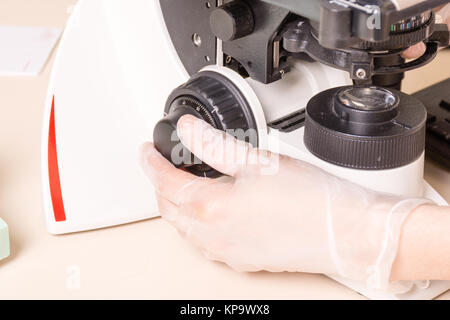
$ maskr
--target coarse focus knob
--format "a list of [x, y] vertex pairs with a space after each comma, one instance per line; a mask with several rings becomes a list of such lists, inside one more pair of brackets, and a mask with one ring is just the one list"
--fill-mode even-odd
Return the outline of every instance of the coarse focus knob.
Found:
[[180, 168], [190, 166], [186, 163], [192, 164], [199, 160], [192, 156], [194, 155], [189, 155], [189, 159], [184, 159], [180, 157], [175, 161], [173, 153], [177, 152], [177, 148], [180, 144], [180, 140], [177, 134], [177, 121], [184, 115], [190, 114], [194, 116], [205, 120], [215, 127], [215, 124], [210, 122], [201, 112], [204, 108], [196, 99], [186, 96], [175, 99], [171, 105], [171, 112], [168, 114], [155, 125], [153, 136], [153, 141], [157, 149], [164, 157], [172, 162], [176, 167]]
[[197, 176], [215, 177], [220, 175], [217, 171], [205, 164], [191, 154], [184, 154], [185, 151], [180, 144], [176, 129], [178, 120], [185, 114], [190, 114], [205, 121], [215, 128], [234, 134], [237, 139], [244, 140], [256, 146], [258, 145], [256, 125], [250, 106], [241, 91], [226, 77], [218, 73], [210, 71], [203, 71], [194, 75], [184, 84], [174, 90], [169, 97], [166, 103], [165, 112], [166, 116], [157, 123], [154, 129], [153, 136], [155, 147], [163, 156], [179, 168], [184, 168]]
[[210, 16], [210, 24], [212, 33], [218, 38], [224, 41], [230, 41], [244, 37], [252, 33], [254, 29], [254, 18], [253, 13], [249, 5], [242, 1], [236, 0], [225, 4], [213, 10]]

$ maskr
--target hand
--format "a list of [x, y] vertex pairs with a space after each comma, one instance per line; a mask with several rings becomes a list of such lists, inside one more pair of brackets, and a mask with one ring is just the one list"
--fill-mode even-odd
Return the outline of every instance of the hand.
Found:
[[261, 151], [235, 139], [231, 136], [215, 129], [195, 117], [186, 115], [178, 123], [178, 132], [183, 144], [199, 158], [228, 176], [218, 179], [199, 178], [176, 168], [158, 153], [151, 143], [144, 145], [142, 155], [144, 169], [155, 186], [160, 212], [163, 218], [176, 227], [183, 237], [201, 249], [208, 258], [224, 262], [239, 271], [293, 271], [333, 274], [367, 282], [372, 288], [388, 288], [391, 268], [396, 255], [399, 238], [403, 222], [414, 209], [428, 201], [421, 199], [406, 199], [377, 193], [331, 175], [313, 165], [287, 157]]
[[[425, 53], [426, 49], [425, 43], [421, 42], [412, 46], [406, 50], [402, 53], [402, 57], [406, 59], [415, 59], [421, 56]], [[437, 20], [442, 20], [441, 24], [442, 23], [446, 23], [449, 27], [450, 29], [450, 4], [447, 4], [447, 5], [443, 7], [436, 13], [437, 16]]]

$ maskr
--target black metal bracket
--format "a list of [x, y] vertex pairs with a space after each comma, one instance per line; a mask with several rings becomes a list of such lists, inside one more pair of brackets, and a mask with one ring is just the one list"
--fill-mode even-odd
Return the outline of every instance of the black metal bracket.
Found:
[[[290, 67], [287, 63], [283, 56], [280, 33], [283, 29], [284, 25], [288, 18], [290, 13], [289, 11], [278, 6], [268, 4], [259, 0], [246, 0], [245, 2], [251, 7], [255, 20], [254, 31], [250, 34], [244, 37], [231, 41], [224, 41], [222, 45], [222, 49], [225, 55], [225, 63], [232, 68], [234, 60], [240, 64], [239, 68], [244, 69], [251, 78], [263, 83], [270, 83], [281, 79], [282, 75], [290, 71]], [[227, 57], [231, 58], [227, 62]]]
[[[165, 23], [173, 45], [187, 72], [191, 75], [197, 72], [205, 66], [216, 62], [216, 39], [211, 31], [209, 23], [210, 12], [216, 7], [216, 0], [205, 1], [203, 0], [159, 0]], [[158, 47], [154, 50], [160, 50]], [[152, 29], [147, 32], [152, 32]]]
[[431, 61], [436, 56], [439, 42], [444, 37], [435, 38], [431, 37], [426, 43], [427, 49], [425, 53], [419, 58], [409, 62], [396, 65], [386, 66], [376, 66], [374, 60], [381, 57], [385, 57], [400, 54], [401, 50], [396, 50], [379, 53], [374, 53], [369, 51], [358, 49], [353, 49], [339, 50], [326, 48], [322, 46], [314, 35], [309, 21], [305, 19], [299, 19], [287, 26], [283, 36], [283, 48], [294, 56], [299, 53], [305, 53], [315, 60], [327, 65], [349, 72], [352, 79], [360, 81], [366, 81], [371, 79], [375, 75], [379, 75], [400, 73], [421, 67]]

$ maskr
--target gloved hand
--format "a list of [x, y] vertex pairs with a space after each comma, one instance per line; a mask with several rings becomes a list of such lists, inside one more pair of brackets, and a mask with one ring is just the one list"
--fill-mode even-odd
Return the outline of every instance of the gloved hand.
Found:
[[[406, 50], [402, 53], [402, 56], [407, 59], [413, 59], [417, 58], [421, 56], [425, 53], [426, 47], [424, 43], [423, 42], [419, 42]], [[450, 29], [450, 4], [446, 5], [436, 12], [436, 21], [440, 23], [446, 23], [449, 27]]]
[[186, 115], [178, 121], [178, 133], [183, 144], [203, 161], [228, 176], [217, 179], [201, 178], [176, 168], [158, 153], [151, 143], [144, 144], [142, 153], [143, 167], [155, 186], [161, 216], [178, 229], [182, 236], [202, 250], [208, 258], [224, 262], [239, 271], [255, 271], [259, 270], [320, 273], [340, 275], [352, 279], [365, 281], [372, 288], [387, 289], [392, 265], [395, 258], [403, 222], [414, 209], [428, 201], [423, 199], [407, 199], [374, 192], [345, 180], [335, 177], [308, 163], [258, 150], [245, 143], [238, 141], [231, 136], [215, 129], [192, 116]]

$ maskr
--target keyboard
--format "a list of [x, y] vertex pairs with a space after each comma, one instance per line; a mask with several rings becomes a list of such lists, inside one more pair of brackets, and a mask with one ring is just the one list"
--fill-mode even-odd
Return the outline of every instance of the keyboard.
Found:
[[426, 149], [426, 155], [431, 158], [439, 162], [445, 166], [450, 170], [450, 78], [413, 94], [413, 96], [423, 102], [428, 112], [427, 120]]

